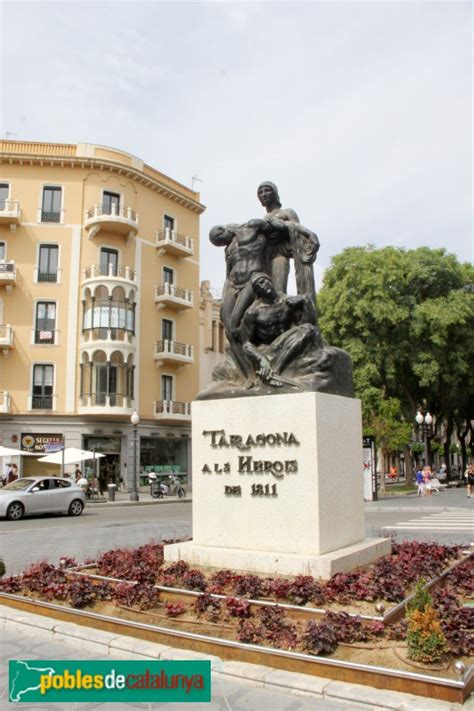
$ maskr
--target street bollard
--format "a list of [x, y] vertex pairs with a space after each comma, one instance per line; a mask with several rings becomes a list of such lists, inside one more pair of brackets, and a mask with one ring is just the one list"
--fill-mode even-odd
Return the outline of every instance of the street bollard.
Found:
[[108, 485], [108, 501], [114, 502], [115, 500], [116, 491], [117, 487], [116, 484], [112, 483]]

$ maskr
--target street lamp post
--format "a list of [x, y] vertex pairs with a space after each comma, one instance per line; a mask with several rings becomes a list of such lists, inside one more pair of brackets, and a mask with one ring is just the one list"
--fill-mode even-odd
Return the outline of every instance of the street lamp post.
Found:
[[433, 420], [432, 415], [428, 412], [424, 415], [422, 411], [418, 410], [415, 419], [420, 436], [421, 440], [424, 445], [424, 458], [425, 464], [432, 464], [429, 460], [429, 454], [428, 439], [432, 433], [431, 427]]
[[137, 429], [140, 419], [138, 413], [134, 411], [130, 419], [131, 423], [133, 426], [133, 434], [134, 438], [133, 443], [133, 472], [132, 491], [130, 495], [130, 501], [135, 502], [139, 501], [139, 496], [137, 486]]

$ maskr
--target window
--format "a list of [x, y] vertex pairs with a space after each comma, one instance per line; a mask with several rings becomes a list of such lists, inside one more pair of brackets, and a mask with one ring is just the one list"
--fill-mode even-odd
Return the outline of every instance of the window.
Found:
[[120, 195], [112, 192], [104, 191], [103, 193], [102, 206], [102, 210], [104, 214], [114, 214], [118, 215], [120, 206]]
[[64, 480], [64, 479], [57, 478], [55, 479], [54, 480], [54, 488], [59, 489], [68, 488], [72, 485], [71, 484], [70, 482]]
[[105, 363], [98, 363], [94, 365], [95, 373], [95, 404], [100, 405], [106, 405], [106, 398], [109, 397], [110, 406], [116, 406], [117, 386], [117, 366], [111, 363]]
[[169, 229], [170, 231], [174, 231], [175, 227], [175, 222], [174, 218], [167, 216], [169, 215], [164, 215], [164, 228], [165, 230]]
[[6, 251], [6, 246], [5, 242], [0, 242], [0, 261], [5, 259]]
[[35, 365], [33, 372], [32, 409], [39, 409], [43, 410], [52, 409], [53, 401], [53, 385], [54, 365]]
[[118, 256], [118, 252], [119, 251], [107, 248], [102, 248], [100, 254], [100, 274], [104, 276], [108, 276], [110, 274], [117, 277]]
[[45, 282], [56, 283], [58, 274], [58, 258], [59, 248], [55, 245], [40, 245], [39, 254], [38, 271], [37, 282]]
[[9, 184], [5, 183], [0, 183], [0, 210], [4, 210], [5, 209], [6, 203], [9, 197]]
[[173, 380], [172, 376], [166, 375], [161, 375], [161, 382], [162, 400], [167, 401], [173, 401]]
[[61, 211], [62, 187], [54, 187], [48, 186], [43, 188], [43, 195], [41, 219], [42, 222], [60, 223], [61, 219]]
[[168, 267], [164, 267], [163, 270], [163, 280], [165, 284], [170, 284], [171, 286], [174, 282], [174, 270]]
[[35, 344], [54, 344], [55, 340], [56, 314], [56, 302], [38, 302], [36, 309], [35, 338]]
[[162, 340], [166, 340], [171, 341], [173, 340], [173, 322], [167, 319], [162, 319]]

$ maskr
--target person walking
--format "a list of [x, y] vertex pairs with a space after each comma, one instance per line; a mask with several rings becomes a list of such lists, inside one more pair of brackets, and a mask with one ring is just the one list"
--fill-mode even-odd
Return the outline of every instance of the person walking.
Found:
[[471, 499], [472, 488], [474, 485], [474, 464], [471, 462], [465, 471], [464, 475], [466, 479], [467, 487], [467, 497]]
[[430, 465], [425, 465], [423, 468], [423, 474], [424, 486], [425, 492], [427, 496], [430, 496], [432, 492], [431, 489], [431, 485], [432, 473]]
[[425, 487], [423, 473], [421, 469], [419, 469], [416, 474], [416, 481], [418, 488], [417, 496], [423, 496], [425, 493]]

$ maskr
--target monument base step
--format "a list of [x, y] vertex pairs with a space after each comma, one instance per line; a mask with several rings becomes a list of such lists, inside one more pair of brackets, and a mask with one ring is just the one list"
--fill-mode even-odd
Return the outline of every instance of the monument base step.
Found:
[[308, 555], [270, 552], [200, 545], [190, 541], [166, 545], [164, 549], [164, 558], [166, 562], [175, 562], [183, 560], [194, 566], [210, 567], [220, 569], [229, 569], [247, 572], [274, 575], [310, 575], [316, 578], [327, 580], [337, 573], [347, 572], [359, 566], [366, 565], [391, 552], [391, 540], [386, 538], [369, 538], [362, 541], [323, 555]]

